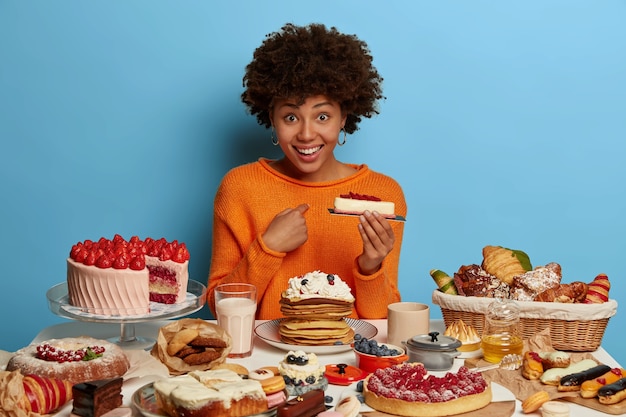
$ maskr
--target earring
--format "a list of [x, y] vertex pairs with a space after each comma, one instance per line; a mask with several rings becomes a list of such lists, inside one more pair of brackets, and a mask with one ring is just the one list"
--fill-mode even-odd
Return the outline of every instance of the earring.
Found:
[[343, 134], [343, 142], [339, 142], [338, 140], [338, 145], [341, 146], [343, 146], [346, 142], [346, 133], [345, 129], [342, 128]]
[[277, 146], [279, 143], [278, 138], [274, 136], [274, 130], [272, 127], [271, 132], [271, 141], [274, 146]]

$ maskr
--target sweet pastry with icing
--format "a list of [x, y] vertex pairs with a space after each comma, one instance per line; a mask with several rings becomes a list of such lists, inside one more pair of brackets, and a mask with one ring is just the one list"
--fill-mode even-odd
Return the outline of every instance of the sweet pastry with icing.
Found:
[[509, 285], [512, 285], [514, 277], [523, 274], [528, 271], [533, 270], [529, 258], [525, 252], [518, 250], [513, 250], [499, 246], [485, 246], [483, 249], [483, 257], [482, 268], [490, 274], [495, 276]]
[[408, 417], [428, 416], [435, 417], [452, 415], [464, 413], [480, 409], [488, 405], [492, 399], [491, 385], [485, 380], [480, 372], [473, 372], [464, 366], [460, 367], [457, 373], [448, 372], [445, 376], [439, 377], [429, 374], [421, 363], [406, 363], [377, 370], [366, 378], [363, 385], [363, 393], [366, 404], [378, 411]]
[[123, 350], [118, 346], [105, 340], [82, 336], [70, 338], [53, 339], [40, 343], [33, 343], [17, 351], [7, 364], [7, 371], [19, 370], [25, 375], [33, 374], [42, 377], [64, 380], [74, 384], [90, 381], [121, 377], [128, 371], [130, 364]]
[[555, 368], [564, 368], [568, 367], [571, 363], [571, 357], [569, 353], [561, 351], [544, 351], [539, 353], [543, 366], [544, 370]]
[[86, 240], [73, 245], [67, 260], [67, 279], [69, 303], [90, 313], [111, 316], [143, 315], [149, 312], [150, 301], [167, 304], [179, 303], [185, 301], [187, 293], [189, 253], [185, 244], [176, 241], [168, 242], [163, 238], [156, 240], [149, 238], [142, 240], [135, 236], [128, 241], [116, 234], [112, 240], [102, 238], [97, 241]]
[[73, 397], [72, 415], [86, 417], [100, 417], [108, 412], [122, 406], [122, 386], [123, 382], [122, 378], [113, 378], [104, 380], [90, 381], [74, 385], [72, 389]]
[[373, 212], [374, 211], [387, 218], [395, 218], [395, 203], [388, 201], [383, 201], [378, 197], [350, 192], [347, 194], [342, 194], [334, 199], [334, 213], [341, 214], [346, 214], [359, 215], [366, 211]]
[[609, 299], [610, 282], [608, 276], [605, 274], [598, 274], [591, 283], [588, 284], [588, 288], [584, 302], [588, 304], [599, 303], [603, 303], [608, 301]]
[[542, 359], [538, 352], [532, 351], [527, 351], [523, 353], [522, 368], [522, 373], [523, 377], [529, 380], [538, 380], [544, 372], [544, 367]]
[[558, 263], [552, 262], [543, 266], [539, 266], [532, 270], [514, 277], [510, 293], [512, 299], [520, 301], [534, 301], [537, 295], [551, 288], [557, 287], [560, 283], [562, 277], [561, 268]]
[[217, 370], [193, 371], [183, 375], [157, 380], [153, 384], [157, 406], [171, 417], [241, 417], [260, 413], [267, 410], [267, 400], [260, 382], [252, 379], [244, 379], [231, 370], [225, 369]]
[[312, 390], [318, 389], [325, 390], [328, 386], [328, 381], [324, 375], [326, 367], [320, 363], [317, 356], [313, 353], [306, 353], [303, 351], [299, 350], [297, 351], [289, 351], [278, 365], [278, 370], [284, 379], [288, 394], [292, 396], [297, 395], [301, 395]]
[[490, 274], [477, 264], [463, 265], [459, 269], [454, 275], [454, 280], [457, 290], [460, 295], [469, 296], [497, 298], [509, 299], [510, 286], [505, 282], [495, 276]]
[[451, 323], [444, 332], [444, 335], [452, 337], [458, 340], [462, 343], [461, 346], [457, 347], [457, 351], [462, 352], [472, 352], [480, 349], [481, 343], [481, 339], [475, 327], [464, 322], [464, 321], [460, 319]]
[[70, 382], [54, 378], [41, 377], [37, 375], [29, 375], [25, 376], [19, 371], [0, 371], [0, 414], [10, 416], [43, 415], [52, 413], [67, 403], [72, 399], [72, 386]]

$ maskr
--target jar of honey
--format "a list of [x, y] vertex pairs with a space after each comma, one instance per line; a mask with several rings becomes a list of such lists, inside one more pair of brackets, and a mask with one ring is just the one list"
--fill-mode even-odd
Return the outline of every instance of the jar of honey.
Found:
[[481, 345], [483, 352], [484, 360], [493, 363], [498, 363], [506, 354], [516, 354], [521, 355], [523, 350], [523, 341], [519, 330], [520, 318], [520, 309], [518, 305], [515, 301], [501, 298], [497, 298], [491, 303], [490, 303], [485, 314], [485, 323], [483, 329]]

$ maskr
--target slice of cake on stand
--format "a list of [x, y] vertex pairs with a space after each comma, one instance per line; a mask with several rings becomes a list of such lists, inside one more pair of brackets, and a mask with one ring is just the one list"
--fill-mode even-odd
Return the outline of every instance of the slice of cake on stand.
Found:
[[175, 241], [169, 242], [162, 238], [141, 240], [134, 235], [128, 242], [118, 234], [112, 239], [101, 238], [97, 241], [85, 240], [72, 246], [67, 263], [67, 279], [69, 304], [89, 313], [110, 316], [123, 316], [142, 315], [150, 312], [150, 302], [173, 304], [185, 302], [189, 277], [188, 273], [189, 253], [185, 244]]

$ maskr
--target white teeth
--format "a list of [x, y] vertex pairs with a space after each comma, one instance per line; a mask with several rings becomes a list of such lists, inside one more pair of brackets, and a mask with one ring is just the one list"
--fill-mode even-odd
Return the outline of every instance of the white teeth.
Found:
[[301, 149], [297, 149], [299, 153], [307, 155], [310, 155], [320, 150], [321, 148], [321, 146], [320, 146], [313, 148]]

